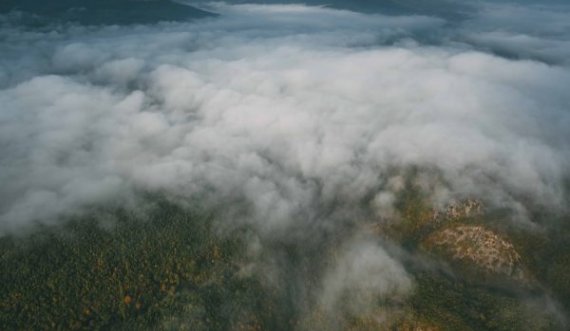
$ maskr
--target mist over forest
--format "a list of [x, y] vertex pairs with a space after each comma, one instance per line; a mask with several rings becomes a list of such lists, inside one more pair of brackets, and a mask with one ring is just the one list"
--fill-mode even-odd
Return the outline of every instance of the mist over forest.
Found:
[[0, 329], [251, 330], [567, 330], [570, 310], [570, 87], [570, 4], [561, 0], [375, 0], [288, 1], [112, 0], [4, 1], [0, 4], [0, 306]]

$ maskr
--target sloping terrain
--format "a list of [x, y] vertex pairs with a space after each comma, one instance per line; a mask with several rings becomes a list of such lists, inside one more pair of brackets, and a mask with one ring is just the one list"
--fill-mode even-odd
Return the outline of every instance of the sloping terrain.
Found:
[[[415, 231], [407, 227], [378, 228], [356, 223], [356, 231], [373, 229], [373, 235], [380, 241], [418, 240], [405, 254], [413, 258], [406, 263], [407, 270], [413, 275], [415, 284], [411, 296], [375, 299], [365, 307], [342, 309], [343, 313], [328, 312], [328, 308], [306, 302], [306, 310], [297, 310], [298, 300], [294, 294], [295, 289], [268, 283], [263, 272], [263, 262], [251, 256], [248, 246], [256, 230], [245, 228], [233, 232], [230, 238], [215, 232], [211, 227], [217, 215], [198, 208], [188, 209], [160, 199], [150, 198], [146, 212], [142, 214], [121, 210], [103, 212], [89, 219], [70, 220], [65, 227], [39, 233], [27, 238], [5, 238], [1, 240], [0, 325], [7, 329], [33, 328], [96, 329], [128, 329], [201, 330], [325, 330], [338, 328], [346, 330], [516, 330], [563, 330], [554, 307], [547, 309], [551, 291], [568, 291], [567, 284], [546, 282], [528, 287], [531, 272], [539, 279], [565, 279], [565, 264], [548, 263], [548, 276], [531, 264], [544, 256], [525, 256], [525, 245], [519, 251], [508, 238], [487, 228], [472, 217], [484, 218], [485, 212], [473, 213], [474, 199], [455, 204], [437, 213], [437, 226], [419, 237], [402, 235], [402, 231]], [[336, 265], [342, 246], [319, 246], [322, 251], [315, 256], [327, 265]], [[291, 265], [278, 267], [290, 275], [301, 272], [303, 255], [291, 255]], [[314, 264], [311, 273], [316, 279], [298, 278], [309, 286], [319, 286], [318, 275], [324, 271]], [[270, 255], [292, 254], [294, 247], [284, 243], [273, 250]], [[410, 213], [417, 202], [402, 200], [400, 212]], [[564, 248], [551, 257], [556, 260], [568, 255], [568, 249]], [[502, 283], [487, 275], [504, 277]], [[523, 265], [523, 260], [531, 262], [529, 266]], [[356, 299], [348, 292], [351, 302]], [[351, 240], [349, 234], [342, 241]], [[442, 259], [450, 264], [441, 264]]]

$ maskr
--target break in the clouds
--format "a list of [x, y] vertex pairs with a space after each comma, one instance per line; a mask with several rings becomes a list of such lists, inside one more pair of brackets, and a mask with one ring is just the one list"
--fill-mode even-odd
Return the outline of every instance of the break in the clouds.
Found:
[[238, 200], [251, 207], [250, 220], [263, 232], [277, 233], [315, 222], [327, 223], [325, 210], [352, 210], [365, 202], [380, 215], [390, 214], [399, 169], [414, 167], [440, 173], [440, 182], [428, 185], [439, 204], [456, 197], [475, 196], [501, 206], [522, 210], [529, 200], [537, 207], [564, 209], [570, 165], [570, 73], [567, 64], [570, 10], [563, 5], [534, 7], [518, 4], [488, 4], [479, 6], [467, 17], [451, 23], [444, 18], [420, 13], [392, 16], [302, 5], [230, 5], [218, 3], [207, 7], [220, 15], [187, 22], [128, 26], [89, 26], [61, 25], [37, 30], [20, 28], [12, 18], [5, 15], [0, 33], [0, 234], [14, 233], [38, 223], [47, 224], [91, 206], [136, 201], [136, 192], [149, 191], [219, 203]]

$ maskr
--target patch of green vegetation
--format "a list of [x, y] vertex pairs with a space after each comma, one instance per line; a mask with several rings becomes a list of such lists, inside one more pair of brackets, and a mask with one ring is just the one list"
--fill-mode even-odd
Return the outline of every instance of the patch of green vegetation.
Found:
[[350, 231], [314, 243], [273, 241], [264, 244], [265, 258], [279, 260], [277, 286], [268, 288], [257, 275], [246, 276], [240, 269], [248, 263], [246, 245], [254, 234], [251, 229], [237, 229], [228, 236], [220, 236], [214, 229], [217, 215], [198, 206], [185, 207], [156, 197], [148, 197], [143, 211], [134, 212], [123, 209], [96, 213], [70, 220], [64, 226], [44, 228], [27, 237], [8, 237], [0, 239], [0, 330], [45, 329], [78, 330], [246, 330], [412, 330], [418, 327], [434, 330], [563, 330], [555, 311], [546, 309], [543, 299], [549, 295], [559, 299], [568, 310], [570, 294], [570, 255], [565, 234], [570, 233], [570, 226], [558, 226], [557, 231], [537, 233], [510, 228], [501, 231], [512, 240], [540, 285], [534, 288], [527, 288], [509, 278], [510, 286], [491, 282], [473, 270], [449, 263], [450, 271], [437, 262], [446, 258], [444, 252], [433, 256], [422, 249], [422, 242], [434, 231], [464, 223], [485, 224], [486, 217], [448, 219], [434, 223], [429, 198], [411, 184], [400, 194], [397, 207], [402, 219], [379, 237], [396, 241], [414, 258], [403, 262], [414, 281], [414, 290], [409, 298], [394, 301], [378, 299], [377, 305], [358, 313], [341, 311], [326, 315], [314, 306], [311, 289], [318, 291], [324, 272], [329, 269], [345, 238], [350, 238]]
[[[7, 330], [38, 329], [146, 329], [169, 328], [180, 329], [183, 324], [192, 325], [192, 330], [227, 330], [231, 324], [241, 325], [243, 330], [255, 330], [263, 327], [264, 321], [270, 321], [269, 313], [270, 300], [257, 281], [236, 276], [237, 265], [244, 248], [239, 236], [224, 238], [217, 237], [211, 228], [211, 215], [204, 212], [192, 212], [165, 201], [155, 201], [144, 217], [119, 210], [112, 213], [115, 219], [110, 229], [104, 229], [97, 217], [74, 219], [62, 227], [46, 229], [26, 238], [4, 238], [0, 240], [0, 329]], [[180, 313], [185, 316], [183, 321], [173, 322], [172, 316]]]
[[546, 288], [550, 295], [557, 299], [563, 307], [568, 316], [570, 315], [570, 245], [567, 244], [570, 239], [570, 219], [566, 218], [556, 220], [551, 218], [546, 223], [549, 225], [539, 230], [531, 229], [515, 229], [511, 230], [511, 238], [517, 245], [526, 264], [541, 285]]
[[439, 211], [441, 215], [437, 216], [428, 194], [424, 193], [410, 178], [406, 184], [405, 188], [398, 194], [395, 205], [400, 215], [401, 219], [395, 223], [387, 230], [390, 238], [397, 240], [402, 243], [405, 247], [412, 250], [416, 249], [428, 235], [440, 229], [454, 226], [466, 223], [475, 224], [483, 223], [479, 216], [460, 215], [454, 218], [446, 217], [444, 212]]
[[427, 198], [409, 179], [404, 189], [398, 194], [395, 206], [401, 216], [401, 220], [393, 225], [388, 231], [390, 237], [399, 241], [406, 247], [410, 249], [415, 249], [423, 237], [433, 231], [436, 224], [432, 222], [432, 207], [427, 203]]
[[416, 290], [409, 303], [414, 314], [419, 317], [437, 324], [445, 326], [444, 330], [545, 330], [563, 330], [563, 327], [551, 311], [539, 309], [534, 309], [531, 304], [532, 298], [528, 297], [519, 297], [513, 293], [467, 283], [460, 280], [431, 273], [421, 273], [416, 276], [417, 285]]

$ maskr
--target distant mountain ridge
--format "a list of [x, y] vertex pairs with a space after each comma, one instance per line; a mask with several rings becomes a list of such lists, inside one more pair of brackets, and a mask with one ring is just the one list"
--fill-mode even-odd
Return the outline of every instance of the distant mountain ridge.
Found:
[[60, 0], [45, 2], [38, 2], [34, 0], [8, 0], [0, 3], [0, 13], [19, 12], [29, 16], [30, 21], [37, 24], [71, 22], [89, 25], [126, 24], [148, 24], [163, 21], [182, 21], [215, 15], [208, 12], [191, 6], [173, 2], [168, 0], [152, 0], [148, 1], [136, 0]]
[[[470, 13], [473, 9], [468, 1], [454, 0], [227, 0], [223, 2], [231, 4], [263, 4], [267, 5], [276, 4], [304, 4], [312, 6], [321, 6], [367, 13], [380, 13], [392, 15], [405, 15], [414, 14], [438, 16], [452, 19], [457, 18], [461, 18]], [[180, 2], [198, 6], [212, 2], [211, 0], [178, 0]]]

